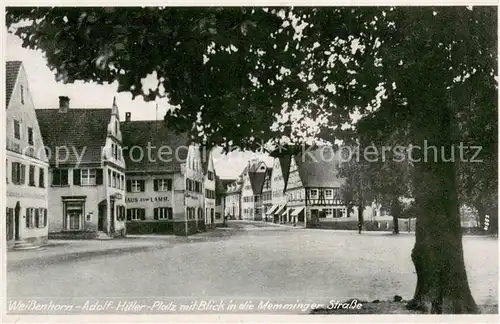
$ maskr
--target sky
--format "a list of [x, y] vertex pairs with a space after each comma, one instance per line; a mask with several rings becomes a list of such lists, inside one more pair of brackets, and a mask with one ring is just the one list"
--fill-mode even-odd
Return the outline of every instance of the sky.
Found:
[[[48, 68], [42, 52], [22, 48], [22, 42], [17, 36], [10, 34], [4, 29], [6, 40], [6, 60], [18, 60], [23, 62], [28, 78], [29, 85], [34, 104], [36, 109], [49, 108], [57, 108], [59, 104], [59, 96], [68, 96], [70, 100], [70, 107], [77, 108], [111, 108], [114, 96], [116, 99], [120, 114], [120, 120], [125, 120], [125, 113], [130, 111], [132, 120], [149, 120], [162, 119], [168, 108], [168, 103], [164, 100], [158, 101], [158, 111], [156, 111], [156, 102], [145, 103], [141, 96], [133, 100], [129, 93], [117, 93], [117, 84], [103, 85], [78, 82], [71, 84], [65, 84], [56, 82], [54, 73]], [[217, 175], [224, 179], [237, 177], [247, 164], [248, 160], [256, 158], [263, 160], [268, 166], [272, 166], [273, 159], [266, 155], [252, 152], [233, 152], [227, 155], [221, 155], [222, 149], [216, 149], [214, 153], [214, 162]], [[153, 80], [145, 80], [143, 85], [148, 86]]]

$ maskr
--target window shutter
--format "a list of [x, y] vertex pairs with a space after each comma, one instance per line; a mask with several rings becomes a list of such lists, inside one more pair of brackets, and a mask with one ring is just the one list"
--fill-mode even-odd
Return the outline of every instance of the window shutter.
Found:
[[96, 169], [96, 185], [102, 185], [103, 183], [103, 169], [99, 168], [100, 169]]
[[168, 219], [173, 219], [173, 210], [170, 206], [167, 210], [168, 214]]
[[140, 180], [140, 186], [141, 192], [144, 192], [145, 190], [145, 180]]
[[167, 188], [170, 192], [172, 189], [172, 179], [168, 179], [167, 182]]
[[47, 209], [45, 208], [43, 209], [44, 219], [43, 226], [46, 227], [47, 225]]
[[81, 183], [81, 170], [79, 169], [73, 169], [73, 185], [80, 185]]
[[17, 163], [12, 163], [12, 167], [11, 171], [12, 181], [15, 185], [16, 184], [18, 183], [17, 171], [18, 167]]
[[154, 208], [154, 219], [157, 220], [158, 220], [158, 215], [159, 209], [158, 208]]
[[131, 185], [132, 187], [131, 182], [132, 184], [131, 180], [126, 180], [126, 190], [127, 192], [131, 192]]
[[140, 209], [141, 219], [141, 220], [145, 220], [146, 219], [145, 216], [145, 209]]
[[158, 184], [159, 181], [156, 179], [154, 179], [154, 191], [158, 191], [159, 186], [159, 182]]
[[126, 214], [127, 214], [126, 217], [129, 222], [131, 219], [131, 210], [129, 209], [127, 209]]
[[37, 228], [40, 227], [40, 213], [38, 208], [36, 208], [35, 211], [35, 225]]
[[20, 184], [23, 185], [25, 184], [25, 180], [26, 168], [24, 164], [21, 164], [20, 166], [21, 171], [19, 172], [21, 172], [20, 177]]
[[31, 210], [30, 208], [26, 208], [26, 221], [25, 219], [26, 223], [26, 228], [29, 228], [30, 226], [30, 220]]

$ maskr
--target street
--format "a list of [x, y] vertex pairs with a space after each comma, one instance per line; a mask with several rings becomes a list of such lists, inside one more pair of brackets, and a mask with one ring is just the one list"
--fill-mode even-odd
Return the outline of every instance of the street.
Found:
[[[158, 241], [156, 248], [142, 251], [98, 255], [90, 258], [65, 260], [45, 264], [41, 259], [31, 265], [10, 269], [7, 274], [8, 298], [46, 297], [65, 298], [202, 298], [266, 299], [278, 302], [285, 302], [292, 299], [307, 302], [323, 302], [353, 298], [369, 301], [376, 299], [387, 300], [398, 294], [407, 300], [412, 297], [416, 282], [416, 277], [410, 255], [415, 237], [410, 234], [392, 235], [388, 233], [366, 232], [360, 235], [356, 232], [300, 229], [235, 221], [231, 221], [228, 228], [222, 228], [197, 235], [197, 239], [185, 244], [161, 244], [162, 236], [145, 238]], [[464, 236], [465, 259], [472, 293], [478, 304], [497, 304], [498, 284], [497, 272], [498, 246], [495, 238]]]

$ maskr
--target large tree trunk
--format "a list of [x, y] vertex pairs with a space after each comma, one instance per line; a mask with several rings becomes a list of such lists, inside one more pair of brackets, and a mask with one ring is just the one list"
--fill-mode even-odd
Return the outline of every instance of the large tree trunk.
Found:
[[[445, 158], [449, 160], [452, 150], [452, 115], [448, 107], [445, 103], [437, 108], [430, 108], [433, 114], [434, 122], [428, 119], [423, 118], [419, 131], [422, 140], [427, 139], [426, 147], [435, 146], [437, 153], [437, 160], [431, 150], [430, 158], [417, 163], [414, 181], [415, 197], [419, 213], [416, 219], [416, 240], [412, 253], [412, 257], [417, 275], [417, 284], [413, 299], [408, 305], [409, 308], [421, 310], [425, 312], [438, 314], [445, 313], [449, 314], [478, 313], [478, 308], [472, 296], [468, 282], [463, 255], [462, 236], [455, 171], [455, 163], [444, 161], [441, 153], [443, 149]], [[424, 113], [423, 117], [431, 117]]]

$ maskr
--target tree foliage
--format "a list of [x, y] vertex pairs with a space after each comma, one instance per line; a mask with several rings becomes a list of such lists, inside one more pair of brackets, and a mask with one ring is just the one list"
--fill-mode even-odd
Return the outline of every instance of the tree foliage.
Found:
[[[146, 100], [168, 95], [170, 103], [181, 108], [167, 113], [166, 121], [181, 131], [189, 131], [194, 140], [205, 140], [211, 145], [228, 145], [231, 141], [243, 149], [256, 149], [264, 142], [281, 138], [285, 128], [301, 119], [321, 120], [321, 130], [314, 135], [330, 141], [348, 135], [377, 145], [400, 142], [404, 145], [433, 145], [448, 158], [458, 143], [481, 146], [483, 164], [474, 165], [468, 162], [446, 162], [441, 158], [427, 161], [422, 150], [415, 152], [414, 172], [409, 173], [418, 212], [415, 247], [412, 255], [418, 279], [412, 307], [432, 312], [476, 312], [477, 308], [470, 292], [464, 265], [458, 211], [459, 200], [477, 200], [486, 189], [489, 197], [496, 197], [496, 180], [497, 142], [497, 9], [490, 7], [374, 7], [336, 8], [69, 8], [7, 8], [7, 25], [12, 26], [29, 19], [31, 24], [11, 30], [23, 39], [23, 47], [42, 49], [59, 79], [69, 82], [77, 80], [118, 83], [118, 89], [138, 95], [143, 93], [141, 79], [154, 71], [159, 79], [158, 89], [145, 93]], [[391, 174], [388, 193], [399, 192], [399, 167], [382, 164], [377, 175]], [[363, 117], [353, 128], [340, 126], [351, 122], [351, 114], [357, 112]], [[294, 110], [301, 112], [296, 118], [289, 114]]]

